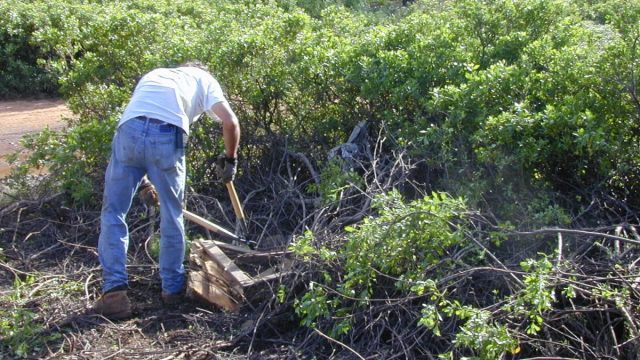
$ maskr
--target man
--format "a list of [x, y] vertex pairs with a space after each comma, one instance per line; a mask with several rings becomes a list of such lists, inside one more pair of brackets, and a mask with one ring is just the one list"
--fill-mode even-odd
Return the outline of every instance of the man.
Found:
[[240, 134], [240, 128], [237, 118], [225, 98], [219, 84], [201, 63], [188, 63], [175, 68], [162, 68], [156, 69], [143, 76], [137, 85], [130, 101], [119, 121], [112, 145], [112, 155], [106, 171], [100, 233], [98, 247], [99, 259], [103, 269], [103, 294], [90, 311], [112, 319], [121, 319], [131, 316], [131, 305], [127, 295], [128, 279], [126, 265], [129, 236], [125, 218], [130, 208], [135, 193], [140, 185], [145, 195], [159, 199], [160, 211], [160, 244], [159, 267], [162, 286], [162, 298], [165, 303], [178, 303], [185, 289], [185, 272], [183, 264], [185, 251], [185, 237], [182, 206], [185, 186], [185, 147], [190, 125], [204, 112], [221, 122], [225, 149], [222, 173], [224, 182], [232, 181], [235, 175]]

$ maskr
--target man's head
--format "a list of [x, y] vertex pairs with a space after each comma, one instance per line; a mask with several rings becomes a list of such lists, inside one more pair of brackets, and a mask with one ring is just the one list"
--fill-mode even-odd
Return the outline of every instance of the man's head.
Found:
[[198, 68], [207, 72], [210, 72], [208, 66], [201, 62], [202, 61], [187, 61], [182, 63], [177, 67], [193, 67]]

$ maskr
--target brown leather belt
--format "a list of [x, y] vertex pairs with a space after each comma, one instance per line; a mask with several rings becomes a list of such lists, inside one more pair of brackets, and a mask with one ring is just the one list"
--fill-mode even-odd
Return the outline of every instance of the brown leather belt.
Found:
[[144, 121], [148, 121], [150, 123], [161, 125], [169, 125], [174, 126], [166, 122], [158, 119], [152, 118], [145, 116], [139, 116], [134, 118], [135, 119]]

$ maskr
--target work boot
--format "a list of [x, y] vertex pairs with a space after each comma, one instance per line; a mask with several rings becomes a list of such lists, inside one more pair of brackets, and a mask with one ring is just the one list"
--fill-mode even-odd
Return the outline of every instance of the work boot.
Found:
[[179, 304], [183, 302], [184, 296], [183, 292], [173, 294], [163, 291], [162, 292], [161, 297], [164, 304], [167, 305], [175, 305]]
[[112, 320], [117, 320], [126, 318], [131, 316], [132, 313], [131, 308], [131, 304], [126, 290], [119, 290], [117, 291], [107, 292], [98, 299], [90, 310], [90, 313], [94, 314], [98, 314]]

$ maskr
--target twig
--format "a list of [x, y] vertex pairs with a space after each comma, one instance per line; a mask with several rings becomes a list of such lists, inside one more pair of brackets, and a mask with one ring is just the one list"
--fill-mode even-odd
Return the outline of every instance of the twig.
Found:
[[60, 192], [38, 200], [23, 200], [15, 202], [5, 207], [0, 210], [0, 218], [7, 214], [12, 212], [21, 207], [26, 207], [34, 205], [37, 207], [41, 207], [44, 203], [49, 202], [58, 197], [64, 194], [64, 192]]
[[[487, 254], [498, 264], [503, 268], [503, 269], [508, 271], [508, 268], [488, 249], [479, 241], [473, 236], [469, 233], [468, 237]], [[523, 286], [524, 286], [523, 282], [516, 276], [512, 272], [508, 272], [509, 275], [515, 280], [518, 285]]]
[[558, 239], [558, 256], [557, 260], [559, 264], [562, 260], [563, 252], [563, 239], [562, 234], [560, 231], [557, 235]]
[[0, 267], [2, 267], [6, 269], [14, 275], [14, 278], [17, 278], [19, 273], [23, 275], [28, 275], [28, 273], [14, 268], [0, 261]]
[[93, 273], [90, 273], [85, 282], [84, 286], [85, 294], [87, 301], [89, 300], [89, 294], [88, 289], [90, 281], [93, 275]]
[[540, 356], [542, 357], [526, 358], [521, 360], [579, 360], [581, 359], [575, 358], [570, 358], [551, 356]]
[[334, 342], [338, 344], [351, 352], [360, 359], [362, 360], [366, 360], [366, 359], [353, 349], [345, 344], [324, 334], [316, 328], [314, 328], [314, 331], [319, 334], [319, 335], [332, 342]]
[[526, 232], [519, 232], [513, 231], [508, 233], [514, 235], [535, 235], [551, 233], [561, 233], [582, 235], [591, 236], [598, 236], [633, 244], [640, 245], [640, 241], [619, 236], [603, 233], [589, 231], [583, 230], [570, 229], [554, 228], [545, 228], [537, 230]]
[[286, 153], [291, 156], [303, 162], [306, 166], [310, 173], [312, 178], [317, 185], [321, 184], [320, 183], [320, 177], [315, 170], [307, 156], [302, 153], [298, 152], [294, 152], [286, 149]]

